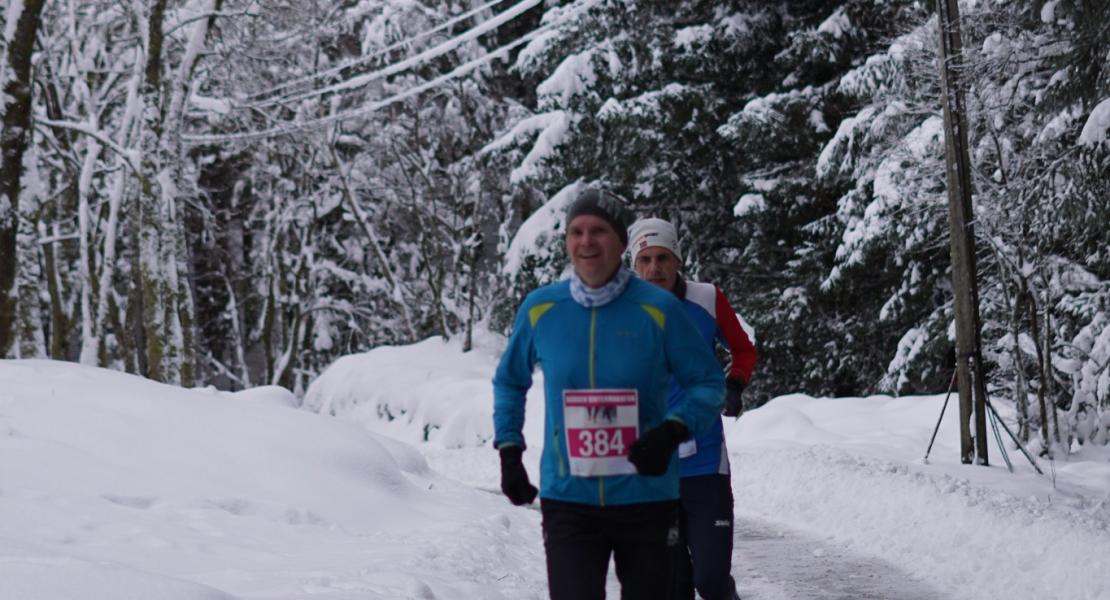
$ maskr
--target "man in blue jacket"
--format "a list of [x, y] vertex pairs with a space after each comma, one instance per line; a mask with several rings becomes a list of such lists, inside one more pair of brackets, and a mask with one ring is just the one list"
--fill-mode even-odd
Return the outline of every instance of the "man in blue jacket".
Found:
[[[588, 600], [604, 598], [609, 559], [613, 556], [624, 599], [664, 598], [668, 584], [670, 555], [677, 541], [678, 462], [675, 449], [692, 434], [698, 434], [717, 423], [724, 398], [724, 379], [714, 357], [677, 297], [635, 277], [622, 264], [630, 218], [620, 197], [604, 190], [588, 189], [578, 195], [567, 211], [566, 249], [573, 266], [570, 279], [539, 288], [528, 295], [517, 314], [510, 340], [494, 376], [494, 444], [501, 456], [501, 489], [514, 504], [530, 504], [537, 495], [522, 464], [525, 397], [537, 364], [543, 369], [545, 394], [545, 441], [541, 454], [540, 494], [550, 596], [554, 600]], [[683, 402], [667, 407], [668, 385], [672, 377], [685, 392]]]
[[[681, 504], [680, 543], [676, 549], [675, 572], [672, 583], [671, 600], [693, 600], [695, 588], [705, 600], [733, 600], [738, 598], [734, 581], [730, 574], [733, 545], [733, 497], [730, 478], [730, 467], [720, 418], [711, 427], [679, 446]], [[697, 326], [708, 349], [720, 343], [730, 352], [732, 361], [728, 370], [725, 416], [738, 416], [742, 409], [741, 392], [751, 377], [756, 359], [756, 349], [742, 328], [734, 310], [722, 291], [713, 284], [687, 281], [679, 273], [682, 263], [676, 230], [670, 222], [655, 217], [634, 222], [629, 232], [633, 268], [642, 279], [671, 292], [680, 299]], [[684, 393], [680, 386], [672, 385], [667, 405], [677, 405], [682, 402]]]

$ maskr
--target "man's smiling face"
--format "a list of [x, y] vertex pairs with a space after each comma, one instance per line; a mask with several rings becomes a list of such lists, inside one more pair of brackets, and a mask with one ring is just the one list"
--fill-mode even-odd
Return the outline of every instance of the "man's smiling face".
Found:
[[576, 272], [585, 284], [591, 287], [599, 287], [607, 282], [619, 268], [625, 245], [611, 225], [605, 219], [589, 214], [583, 214], [576, 217], [568, 224], [566, 240], [566, 249]]

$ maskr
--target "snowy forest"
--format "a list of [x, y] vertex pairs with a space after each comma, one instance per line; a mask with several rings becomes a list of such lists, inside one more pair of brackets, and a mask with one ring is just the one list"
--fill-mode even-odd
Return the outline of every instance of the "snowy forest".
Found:
[[[747, 399], [753, 403], [793, 390], [824, 396], [944, 392], [952, 378], [953, 310], [937, 22], [934, 2], [854, 0], [490, 0], [6, 0], [0, 54], [2, 169], [0, 173], [0, 357], [60, 359], [121, 370], [169, 383], [236, 389], [275, 383], [301, 394], [320, 372], [342, 355], [439, 336], [470, 340], [479, 327], [507, 334], [515, 308], [530, 288], [561, 278], [565, 263], [558, 209], [582, 185], [604, 185], [628, 199], [637, 215], [670, 218], [681, 230], [688, 276], [717, 283], [754, 330], [761, 359]], [[1110, 439], [1110, 4], [1104, 0], [964, 0], [960, 5], [983, 345], [992, 396], [1016, 406], [1019, 435], [1043, 455]]]

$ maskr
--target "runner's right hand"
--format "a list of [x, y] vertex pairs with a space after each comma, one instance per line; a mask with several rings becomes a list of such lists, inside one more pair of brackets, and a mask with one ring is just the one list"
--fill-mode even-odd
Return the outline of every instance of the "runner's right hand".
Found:
[[501, 488], [506, 497], [516, 506], [529, 504], [533, 502], [538, 492], [537, 488], [531, 484], [521, 458], [523, 450], [520, 446], [512, 445], [508, 446], [502, 446], [499, 450], [501, 466]]

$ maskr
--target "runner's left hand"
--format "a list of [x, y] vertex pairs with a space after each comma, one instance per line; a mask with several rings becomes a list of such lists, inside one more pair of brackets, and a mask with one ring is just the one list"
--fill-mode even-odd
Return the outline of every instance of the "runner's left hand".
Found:
[[682, 441], [689, 437], [689, 430], [680, 422], [668, 419], [659, 426], [648, 431], [633, 443], [629, 451], [628, 459], [641, 475], [658, 476], [664, 474], [669, 467], [672, 455]]

